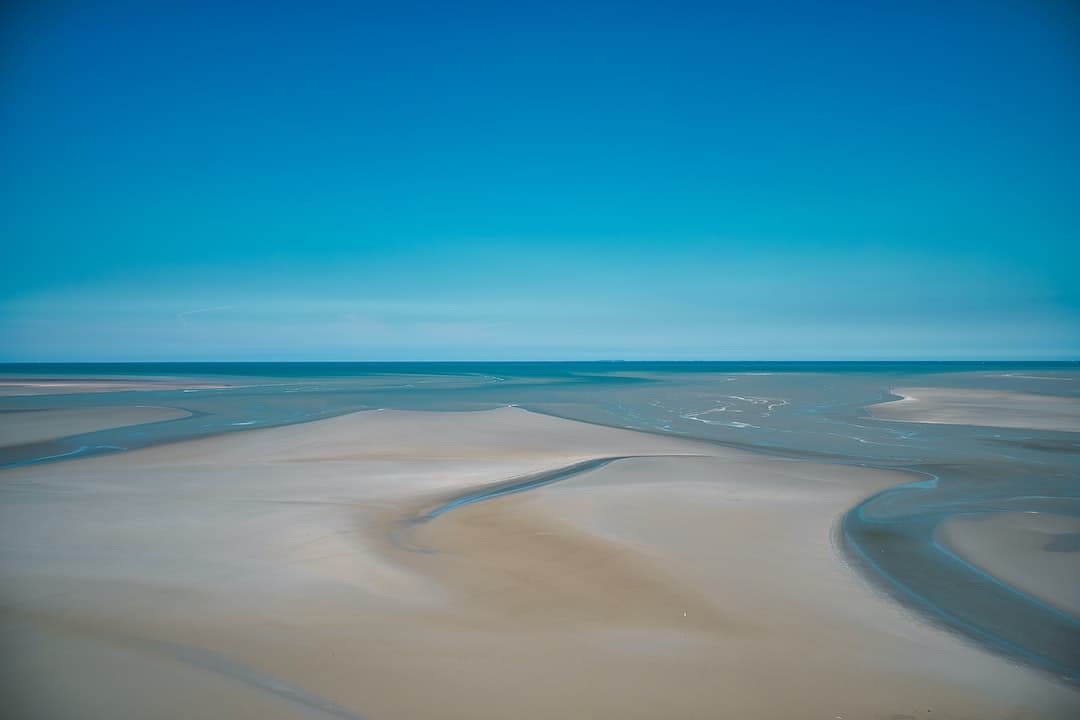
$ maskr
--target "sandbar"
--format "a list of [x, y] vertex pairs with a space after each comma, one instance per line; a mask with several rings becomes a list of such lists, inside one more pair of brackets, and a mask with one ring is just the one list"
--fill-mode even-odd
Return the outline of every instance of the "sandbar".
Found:
[[910, 422], [973, 425], [980, 426], [1034, 429], [1080, 432], [1080, 398], [991, 390], [947, 388], [895, 388], [889, 391], [902, 399], [870, 405], [867, 409], [875, 419]]
[[117, 392], [126, 391], [152, 391], [184, 389], [200, 390], [225, 388], [230, 385], [211, 382], [195, 382], [165, 378], [156, 379], [146, 378], [74, 378], [68, 379], [46, 378], [26, 378], [0, 375], [0, 396], [26, 396]]
[[940, 542], [966, 561], [1006, 583], [1080, 620], [1080, 518], [1044, 512], [1002, 512], [953, 517], [940, 524], [937, 534]]
[[119, 427], [189, 417], [191, 412], [177, 408], [148, 406], [113, 406], [0, 412], [0, 447], [6, 447], [47, 441], [78, 434]]

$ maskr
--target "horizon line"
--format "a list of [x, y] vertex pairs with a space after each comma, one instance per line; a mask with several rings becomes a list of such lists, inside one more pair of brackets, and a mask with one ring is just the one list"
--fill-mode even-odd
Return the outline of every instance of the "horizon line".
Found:
[[666, 359], [644, 358], [572, 359], [467, 359], [441, 360], [437, 359], [355, 360], [265, 360], [227, 359], [215, 360], [0, 360], [0, 367], [14, 365], [171, 365], [179, 364], [194, 365], [231, 364], [460, 364], [487, 363], [516, 364], [561, 363], [957, 363], [1053, 363], [1080, 364], [1080, 358], [900, 358], [894, 359], [872, 358], [790, 359], [689, 359], [670, 358]]

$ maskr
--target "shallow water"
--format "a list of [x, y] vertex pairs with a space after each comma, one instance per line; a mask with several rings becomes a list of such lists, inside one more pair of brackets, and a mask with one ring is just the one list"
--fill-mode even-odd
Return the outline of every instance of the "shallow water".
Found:
[[121, 365], [12, 365], [0, 367], [0, 384], [20, 378], [181, 378], [232, 385], [226, 388], [0, 397], [0, 412], [91, 406], [160, 405], [191, 410], [192, 417], [83, 434], [48, 442], [0, 449], [0, 467], [53, 462], [221, 433], [302, 422], [368, 409], [473, 410], [514, 404], [534, 411], [606, 425], [681, 435], [784, 456], [912, 471], [912, 483], [871, 497], [847, 514], [837, 535], [851, 558], [899, 600], [924, 613], [930, 619], [998, 651], [1075, 682], [1080, 676], [1080, 621], [1009, 587], [964, 562], [935, 541], [935, 529], [942, 520], [958, 514], [1015, 511], [1080, 515], [1080, 433], [881, 421], [870, 418], [865, 406], [893, 398], [889, 388], [908, 386], [997, 389], [1080, 398], [1080, 365], [1073, 363], [712, 363], [600, 362], [588, 363], [187, 364]]

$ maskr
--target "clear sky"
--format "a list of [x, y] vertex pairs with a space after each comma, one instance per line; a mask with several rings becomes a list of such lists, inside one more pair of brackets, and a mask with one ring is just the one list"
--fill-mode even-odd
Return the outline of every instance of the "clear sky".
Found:
[[0, 360], [230, 360], [1080, 358], [1080, 12], [1070, 0], [855, 2], [287, 3], [9, 0], [0, 16]]

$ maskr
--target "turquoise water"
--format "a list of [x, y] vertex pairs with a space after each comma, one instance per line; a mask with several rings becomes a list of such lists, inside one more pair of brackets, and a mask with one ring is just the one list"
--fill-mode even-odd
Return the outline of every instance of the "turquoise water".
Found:
[[[864, 407], [891, 398], [890, 387], [917, 386], [988, 388], [1080, 398], [1080, 363], [820, 363], [584, 362], [576, 363], [482, 363], [26, 365], [0, 366], [0, 383], [13, 378], [101, 378], [190, 379], [233, 386], [219, 389], [159, 390], [0, 398], [0, 412], [101, 405], [163, 405], [191, 410], [192, 417], [83, 434], [51, 442], [0, 449], [0, 465], [8, 467], [74, 459], [207, 435], [307, 421], [368, 409], [473, 410], [514, 404], [533, 411], [607, 425], [685, 436], [788, 457], [911, 471], [912, 483], [871, 497], [847, 514], [836, 533], [848, 556], [885, 590], [932, 621], [992, 649], [1074, 682], [1080, 677], [1080, 621], [1000, 583], [943, 549], [934, 538], [939, 522], [956, 514], [1035, 510], [1080, 516], [1080, 433], [875, 421]], [[1067, 541], [1063, 551], [1077, 551]]]

